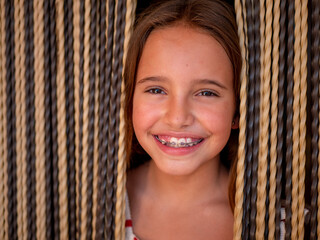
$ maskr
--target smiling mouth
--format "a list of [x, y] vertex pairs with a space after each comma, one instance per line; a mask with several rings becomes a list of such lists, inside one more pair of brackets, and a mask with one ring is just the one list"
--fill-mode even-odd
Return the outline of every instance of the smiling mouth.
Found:
[[194, 146], [198, 144], [203, 141], [203, 138], [202, 138], [195, 140], [191, 138], [180, 138], [170, 137], [166, 139], [168, 140], [161, 139], [158, 135], [154, 135], [155, 138], [162, 144], [169, 147], [178, 148], [185, 148]]

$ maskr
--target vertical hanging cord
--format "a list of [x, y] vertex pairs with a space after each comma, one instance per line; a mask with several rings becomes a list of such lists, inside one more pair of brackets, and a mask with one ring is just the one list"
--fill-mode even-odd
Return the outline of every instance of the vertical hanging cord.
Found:
[[73, 57], [74, 53], [73, 44], [74, 39], [73, 36], [73, 0], [68, 0], [64, 2], [64, 31], [65, 35], [64, 39], [65, 71], [65, 100], [66, 114], [65, 118], [67, 135], [66, 133], [66, 153], [68, 161], [66, 166], [68, 170], [67, 182], [68, 186], [67, 190], [68, 202], [68, 223], [69, 239], [76, 239], [76, 211], [75, 207], [76, 201], [75, 166], [75, 121], [74, 92], [74, 68]]
[[7, 134], [6, 110], [7, 112], [6, 105], [6, 68], [5, 61], [6, 63], [5, 46], [5, 0], [0, 0], [0, 62], [0, 116], [0, 227], [0, 238], [4, 240], [9, 240], [8, 231], [9, 228], [8, 223], [8, 208], [7, 210], [8, 203], [7, 192], [8, 194], [7, 183], [8, 178], [7, 173]]
[[284, 100], [285, 94], [286, 64], [286, 35], [287, 31], [286, 24], [286, 16], [287, 6], [286, 8], [287, 0], [281, 0], [280, 5], [280, 20], [279, 24], [280, 28], [279, 41], [279, 70], [278, 103], [278, 116], [277, 120], [278, 124], [277, 139], [277, 172], [276, 181], [277, 185], [276, 192], [276, 239], [280, 239], [281, 208], [282, 186], [282, 175], [283, 168], [282, 164], [285, 158], [283, 150], [284, 142], [285, 144], [284, 131], [285, 127], [284, 118], [285, 104]]
[[306, 148], [306, 121], [307, 115], [306, 111], [307, 107], [307, 58], [308, 60], [307, 52], [308, 38], [307, 40], [308, 26], [308, 10], [307, 1], [301, 1], [301, 33], [301, 46], [300, 50], [301, 54], [301, 58], [300, 62], [301, 66], [301, 74], [300, 97], [300, 138], [299, 167], [299, 184], [298, 191], [299, 189], [298, 204], [299, 207], [298, 212], [298, 236], [300, 240], [304, 239], [304, 219], [305, 197], [305, 182]]
[[[278, 102], [278, 93], [279, 55], [279, 36], [280, 30], [279, 26], [280, 16], [280, 0], [275, 0], [273, 8], [273, 30], [272, 28], [273, 36], [272, 43], [273, 47], [272, 52], [272, 70], [271, 105], [271, 122], [270, 145], [270, 188], [269, 197], [270, 201], [269, 208], [269, 212], [270, 216], [268, 225], [269, 229], [269, 233], [268, 238], [270, 240], [277, 239], [275, 235], [276, 215], [276, 190], [277, 186], [276, 177], [278, 173], [276, 163], [277, 165], [277, 129], [278, 129], [277, 125], [278, 109], [277, 110]], [[270, 8], [273, 7], [269, 5]]]
[[96, 30], [95, 37], [96, 43], [95, 56], [96, 54], [95, 61], [95, 73], [94, 106], [94, 147], [93, 154], [94, 152], [93, 169], [93, 195], [92, 216], [93, 214], [92, 223], [92, 239], [96, 239], [97, 230], [96, 225], [98, 215], [97, 208], [98, 203], [99, 181], [98, 183], [99, 177], [99, 120], [100, 122], [99, 115], [99, 91], [100, 87], [99, 76], [101, 70], [99, 69], [100, 53], [100, 41], [99, 37], [100, 31], [100, 2], [96, 2], [96, 17], [94, 20], [96, 24]]
[[[271, 1], [267, 1], [266, 6], [264, 1], [260, 1], [260, 33], [261, 37], [260, 42], [260, 49], [261, 54], [260, 58], [262, 74], [261, 72], [261, 83], [260, 100], [261, 98], [260, 107], [260, 129], [261, 133], [259, 136], [259, 154], [258, 177], [257, 207], [257, 213], [256, 222], [257, 226], [256, 237], [258, 239], [263, 239], [265, 230], [266, 200], [267, 175], [268, 161], [268, 150], [269, 128], [269, 112], [270, 82], [271, 52], [271, 21], [272, 23], [271, 14], [271, 6], [270, 8]], [[265, 13], [267, 8], [267, 14]]]
[[[75, 206], [75, 210], [77, 214], [79, 210], [79, 205], [77, 200], [79, 196], [79, 183], [78, 179], [79, 169], [79, 148], [80, 142], [79, 144], [80, 139], [79, 132], [79, 123], [80, 107], [79, 103], [80, 99], [79, 93], [80, 89], [80, 83], [79, 85], [80, 77], [80, 1], [74, 1], [73, 4], [73, 36], [74, 40], [73, 45], [74, 53], [73, 57], [74, 65], [74, 95], [75, 117], [75, 173], [76, 179], [75, 188], [75, 199], [76, 197]], [[79, 220], [76, 215], [76, 224], [75, 222], [76, 230], [76, 239], [79, 239], [79, 230], [78, 232]]]
[[312, 130], [313, 134], [312, 139], [312, 179], [311, 194], [312, 192], [311, 201], [311, 230], [310, 239], [317, 239], [317, 237], [320, 237], [320, 196], [320, 167], [319, 169], [320, 161], [320, 125], [319, 121], [320, 117], [320, 65], [320, 51], [319, 47], [320, 43], [320, 4], [318, 0], [312, 0], [312, 14], [311, 18], [312, 22], [312, 50], [311, 48], [312, 56], [312, 75], [311, 79], [312, 83], [312, 100], [313, 104], [312, 109]]
[[89, 88], [89, 69], [90, 37], [90, 17], [91, 7], [90, 0], [85, 0], [85, 10], [84, 19], [85, 23], [84, 28], [84, 64], [83, 95], [83, 124], [82, 147], [83, 147], [82, 152], [82, 175], [81, 184], [82, 182], [81, 190], [82, 190], [81, 194], [82, 198], [81, 205], [81, 234], [80, 239], [86, 239], [87, 235], [87, 217], [88, 211], [87, 213], [88, 204], [89, 198], [88, 200], [87, 192], [89, 187], [88, 184], [88, 165], [89, 161], [88, 156], [89, 145], [88, 147], [89, 128], [88, 130], [89, 124], [89, 93], [90, 95]]
[[26, 122], [25, 117], [26, 119], [25, 98], [25, 64], [24, 66], [25, 59], [25, 48], [24, 39], [25, 35], [24, 28], [24, 10], [23, 1], [15, 2], [15, 46], [15, 63], [17, 71], [16, 72], [16, 98], [15, 100], [17, 104], [16, 112], [17, 118], [17, 124], [16, 122], [17, 130], [16, 134], [17, 140], [17, 173], [19, 177], [17, 180], [17, 204], [18, 212], [17, 210], [18, 217], [17, 222], [18, 220], [18, 237], [22, 239], [27, 238], [27, 191], [26, 184], [27, 180], [26, 165]]
[[235, 195], [234, 224], [234, 239], [241, 239], [242, 233], [243, 200], [244, 179], [245, 161], [245, 146], [246, 126], [246, 122], [247, 90], [246, 92], [247, 84], [247, 53], [246, 48], [247, 44], [245, 42], [246, 29], [245, 25], [246, 21], [245, 16], [246, 11], [245, 8], [240, 0], [236, 0], [235, 2], [236, 18], [238, 26], [238, 33], [240, 41], [240, 45], [242, 58], [242, 63], [243, 63], [241, 72], [240, 103], [240, 113], [239, 126], [240, 130], [239, 135], [239, 140], [238, 157], [237, 168], [236, 191]]
[[113, 173], [114, 165], [113, 158], [111, 153], [112, 149], [111, 148], [112, 140], [110, 137], [110, 131], [114, 131], [109, 121], [109, 116], [111, 115], [110, 111], [109, 106], [111, 100], [110, 91], [111, 85], [110, 81], [112, 77], [112, 70], [113, 48], [114, 24], [114, 1], [108, 1], [107, 8], [108, 18], [107, 22], [108, 26], [107, 31], [107, 41], [106, 70], [107, 92], [106, 92], [108, 103], [107, 101], [108, 106], [106, 106], [107, 112], [105, 113], [108, 124], [107, 128], [108, 130], [107, 147], [108, 151], [107, 168], [107, 174], [106, 205], [105, 226], [104, 228], [106, 232], [105, 234], [106, 239], [109, 240], [113, 239], [114, 230], [113, 229], [113, 216], [112, 218], [113, 206]]
[[[116, 212], [115, 227], [116, 225], [115, 234], [115, 239], [125, 239], [125, 205], [126, 183], [126, 167], [125, 136], [124, 106], [125, 95], [124, 90], [124, 81], [122, 81], [121, 88], [121, 104], [120, 113], [119, 136], [118, 164], [117, 189], [117, 197]], [[123, 59], [122, 64], [125, 65], [126, 58], [128, 46], [132, 31], [134, 22], [136, 5], [136, 0], [126, 0], [126, 13], [125, 22]], [[123, 70], [122, 75], [123, 77]]]
[[95, 92], [96, 60], [96, 24], [97, 8], [96, 1], [91, 1], [90, 16], [90, 25], [89, 56], [89, 91], [89, 96], [88, 105], [83, 107], [88, 107], [88, 137], [87, 141], [88, 149], [87, 180], [87, 188], [86, 192], [87, 196], [87, 217], [85, 220], [87, 223], [87, 227], [86, 238], [91, 240], [92, 236], [92, 232], [93, 228], [92, 224], [93, 214], [92, 210], [93, 206], [93, 175], [94, 153], [94, 130], [94, 122], [95, 96]]
[[247, 24], [248, 48], [248, 69], [247, 102], [247, 115], [246, 148], [247, 146], [245, 164], [246, 164], [245, 173], [245, 185], [244, 189], [245, 193], [244, 202], [243, 220], [245, 224], [243, 225], [244, 233], [243, 239], [248, 239], [251, 237], [249, 235], [252, 229], [253, 236], [255, 231], [255, 224], [253, 224], [255, 220], [255, 214], [251, 211], [254, 210], [251, 205], [256, 203], [255, 202], [251, 204], [252, 190], [252, 173], [253, 151], [253, 137], [254, 109], [254, 67], [255, 63], [254, 58], [254, 37], [252, 5], [251, 1], [246, 0]]
[[44, 38], [43, 34], [44, 28], [44, 15], [43, 8], [44, 4], [43, 1], [36, 1], [35, 4], [34, 18], [35, 54], [35, 130], [36, 138], [35, 136], [36, 144], [36, 211], [37, 239], [45, 239], [46, 233], [46, 225], [44, 219], [46, 219], [46, 212], [45, 195], [43, 194], [45, 191], [45, 123], [45, 93], [44, 70]]
[[68, 239], [68, 203], [67, 194], [68, 190], [67, 181], [67, 169], [66, 146], [66, 125], [65, 118], [66, 114], [65, 103], [65, 75], [64, 42], [64, 6], [62, 1], [56, 2], [57, 6], [57, 34], [58, 50], [57, 54], [58, 58], [57, 71], [57, 96], [58, 118], [58, 167], [59, 171], [58, 175], [59, 183], [59, 201], [60, 235], [60, 239]]
[[17, 168], [16, 159], [16, 125], [15, 127], [16, 120], [15, 107], [16, 109], [15, 96], [15, 76], [14, 53], [15, 46], [14, 41], [14, 6], [13, 1], [6, 1], [5, 8], [5, 44], [2, 46], [5, 46], [6, 62], [5, 61], [6, 73], [6, 106], [7, 112], [6, 116], [7, 124], [7, 134], [6, 132], [7, 140], [7, 172], [8, 178], [7, 182], [8, 192], [7, 196], [8, 198], [8, 231], [9, 239], [17, 239], [17, 176], [16, 172]]
[[294, 18], [295, 22], [294, 29], [294, 72], [293, 79], [294, 83], [293, 90], [293, 120], [292, 124], [293, 128], [292, 142], [293, 140], [292, 153], [292, 200], [291, 204], [292, 212], [292, 216], [291, 223], [292, 227], [291, 238], [296, 240], [298, 236], [298, 213], [299, 209], [298, 202], [298, 190], [299, 178], [298, 174], [299, 164], [299, 154], [300, 150], [299, 141], [300, 137], [299, 133], [300, 109], [300, 82], [301, 78], [300, 67], [300, 61], [301, 37], [300, 33], [301, 29], [301, 5], [299, 0], [295, 0], [295, 9]]

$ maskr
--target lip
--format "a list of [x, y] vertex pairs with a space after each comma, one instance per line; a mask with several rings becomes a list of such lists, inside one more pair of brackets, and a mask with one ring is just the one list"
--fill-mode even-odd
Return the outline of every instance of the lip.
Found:
[[[167, 136], [179, 138], [192, 138], [203, 139], [199, 143], [193, 146], [187, 147], [176, 148], [165, 145], [160, 142], [159, 141], [159, 140], [155, 137], [159, 135], [152, 135], [154, 139], [154, 140], [160, 149], [165, 153], [169, 155], [177, 156], [181, 156], [190, 154], [194, 152], [205, 142], [205, 138], [200, 138], [202, 137], [192, 135], [192, 136], [186, 134], [178, 136], [176, 135], [169, 134], [165, 136]], [[166, 135], [164, 134], [160, 134], [161, 136]]]

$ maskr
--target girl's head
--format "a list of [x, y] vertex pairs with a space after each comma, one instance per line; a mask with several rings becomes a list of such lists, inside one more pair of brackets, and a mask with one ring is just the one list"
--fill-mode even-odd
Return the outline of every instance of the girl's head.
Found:
[[[230, 6], [220, 1], [200, 0], [170, 0], [157, 5], [150, 8], [141, 15], [137, 22], [130, 41], [125, 68], [124, 78], [126, 86], [125, 90], [126, 96], [125, 105], [126, 135], [126, 145], [128, 157], [128, 163], [131, 167], [136, 166], [151, 158], [143, 149], [140, 145], [134, 132], [133, 115], [134, 115], [133, 108], [134, 96], [136, 89], [143, 88], [145, 93], [147, 98], [140, 98], [151, 102], [155, 100], [154, 106], [160, 112], [163, 105], [157, 105], [158, 102], [163, 102], [168, 101], [173, 106], [179, 101], [177, 97], [171, 98], [172, 93], [176, 93], [172, 84], [171, 73], [168, 74], [170, 80], [160, 81], [160, 88], [155, 88], [153, 83], [137, 87], [137, 75], [140, 69], [139, 64], [148, 39], [152, 32], [152, 43], [147, 45], [148, 53], [151, 53], [149, 45], [154, 47], [154, 56], [157, 56], [156, 45], [155, 43], [160, 36], [167, 34], [175, 35], [175, 30], [181, 30], [181, 34], [185, 34], [185, 39], [188, 39], [188, 31], [196, 40], [195, 45], [199, 46], [200, 41], [206, 42], [208, 38], [213, 38], [215, 41], [209, 39], [208, 45], [213, 44], [211, 51], [222, 50], [227, 57], [231, 77], [230, 83], [233, 96], [230, 105], [230, 109], [232, 109], [232, 117], [225, 119], [236, 124], [233, 126], [230, 125], [230, 131], [219, 155], [221, 163], [229, 169], [235, 161], [238, 144], [238, 137], [237, 122], [239, 111], [239, 81], [241, 66], [241, 57], [234, 14]], [[198, 86], [196, 83], [194, 88], [190, 84], [187, 92], [184, 96], [188, 96], [189, 91], [191, 99], [196, 99], [192, 105], [197, 112], [202, 106], [204, 111], [208, 111], [208, 106], [212, 107], [212, 112], [216, 112], [215, 105], [214, 98], [207, 96], [208, 92], [203, 90], [204, 86], [206, 90], [208, 85]], [[160, 134], [170, 132], [179, 132], [171, 126], [170, 129], [164, 130], [161, 124], [157, 124], [151, 131], [154, 137], [159, 138], [156, 134]], [[196, 137], [192, 137], [191, 134], [195, 129], [201, 129], [197, 126], [181, 132], [188, 132], [191, 137], [185, 136], [181, 136], [181, 139], [198, 141]], [[203, 136], [199, 136], [199, 141], [205, 140], [207, 132], [203, 131]], [[139, 76], [138, 82], [142, 77], [149, 80], [155, 76], [146, 76]], [[159, 142], [169, 141], [165, 135]], [[207, 119], [210, 114], [202, 115], [202, 119]], [[145, 62], [151, 59], [149, 55], [149, 59], [145, 56], [143, 61]], [[214, 126], [217, 122], [213, 122], [211, 128], [215, 131]], [[234, 174], [231, 174], [231, 182], [233, 182]], [[201, 103], [200, 108], [194, 105]], [[188, 46], [191, 44], [182, 44], [182, 46]], [[201, 71], [201, 63], [198, 70]], [[154, 74], [158, 78], [158, 72]], [[147, 81], [142, 80], [143, 85]], [[216, 120], [215, 115], [211, 119]], [[221, 94], [219, 89], [217, 95]], [[201, 79], [204, 76], [198, 75]], [[159, 79], [154, 80], [159, 83]], [[217, 94], [215, 93], [209, 92], [209, 94]], [[221, 90], [224, 96], [224, 90]], [[188, 102], [187, 98], [183, 99]], [[140, 116], [142, 120], [144, 116]]]

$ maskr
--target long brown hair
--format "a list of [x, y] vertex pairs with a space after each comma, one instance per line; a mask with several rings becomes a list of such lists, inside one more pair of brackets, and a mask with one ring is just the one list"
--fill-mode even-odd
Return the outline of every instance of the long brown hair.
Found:
[[[147, 38], [154, 29], [166, 27], [174, 24], [178, 22], [182, 22], [188, 26], [201, 29], [205, 31], [216, 39], [224, 48], [233, 66], [234, 86], [234, 90], [236, 102], [236, 109], [235, 118], [239, 113], [239, 96], [241, 63], [241, 55], [234, 12], [231, 6], [224, 2], [216, 0], [168, 0], [151, 6], [141, 14], [136, 23], [129, 45], [124, 74], [125, 88], [125, 111], [126, 133], [126, 142], [127, 160], [128, 166], [133, 167], [137, 166], [150, 159], [147, 153], [142, 149], [135, 136], [132, 121], [133, 99], [137, 69]], [[235, 179], [235, 170], [234, 166], [236, 162], [238, 143], [238, 129], [230, 131], [232, 132], [227, 144], [220, 154], [221, 161], [230, 171], [229, 197], [231, 208], [234, 209], [234, 195], [235, 189], [234, 185]]]

